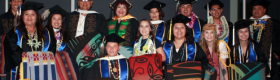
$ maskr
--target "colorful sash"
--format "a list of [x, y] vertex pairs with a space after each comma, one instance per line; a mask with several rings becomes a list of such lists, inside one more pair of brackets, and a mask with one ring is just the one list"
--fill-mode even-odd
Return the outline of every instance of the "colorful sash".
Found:
[[[129, 23], [129, 20], [123, 20], [120, 22], [120, 26], [117, 34], [124, 39], [126, 37], [124, 35], [126, 32], [127, 27]], [[116, 27], [116, 25], [118, 21], [116, 20], [111, 20], [109, 23], [108, 30], [109, 28], [108, 32], [109, 30], [109, 34], [115, 33], [116, 29], [115, 31]]]
[[55, 62], [55, 58], [52, 52], [23, 52], [22, 55], [22, 61], [20, 65], [20, 74], [19, 79], [24, 80], [57, 80], [57, 74]]
[[[249, 59], [248, 60], [247, 59], [245, 63], [248, 63], [248, 62], [256, 62], [257, 61], [257, 55], [254, 49], [254, 44], [253, 43], [250, 43], [250, 53], [249, 53]], [[238, 55], [241, 56], [241, 58], [244, 58], [239, 60], [243, 60], [243, 61], [236, 61], [236, 60], [234, 60], [235, 61], [235, 64], [241, 64], [244, 63], [244, 60], [245, 59], [243, 55], [243, 54], [241, 49], [239, 49], [239, 52], [241, 55]], [[235, 54], [236, 54], [236, 52], [234, 52], [235, 53], [234, 56], [236, 57]], [[235, 51], [235, 50], [234, 51]]]
[[[196, 44], [194, 41], [191, 45], [188, 41], [186, 44], [185, 42], [186, 53], [187, 51], [186, 56], [186, 61], [194, 61], [196, 56]], [[172, 63], [173, 51], [173, 45], [168, 42], [166, 42], [164, 46], [164, 51], [166, 55], [166, 64], [168, 64]]]
[[196, 19], [195, 23], [193, 27], [193, 34], [195, 42], [199, 42], [199, 40], [201, 32], [201, 27], [199, 19]]
[[[45, 44], [44, 45], [42, 49], [42, 52], [47, 52], [49, 48], [50, 41], [50, 37], [49, 32], [46, 28], [45, 30], [45, 34], [44, 34], [46, 38], [45, 40], [47, 41], [43, 41], [41, 42]], [[17, 45], [20, 47], [22, 47], [22, 41], [23, 37], [21, 31], [20, 33], [19, 27], [16, 27], [15, 31], [17, 35], [18, 39], [17, 41]]]
[[[154, 41], [150, 39], [146, 39], [151, 41], [147, 41], [145, 42], [149, 42], [147, 46], [149, 47], [147, 47], [148, 49], [147, 53], [142, 53], [142, 51], [138, 50], [140, 51], [136, 51], [138, 46], [142, 47], [141, 46], [141, 45], [138, 44], [142, 44], [136, 41], [135, 42], [134, 47], [134, 51], [132, 51], [136, 54], [133, 56], [140, 56], [146, 54], [152, 54], [157, 53], [156, 50], [156, 46]], [[144, 47], [144, 45], [142, 49], [143, 51]]]
[[156, 28], [155, 37], [156, 35], [155, 39], [158, 39], [162, 44], [163, 42], [163, 38], [165, 34], [164, 35], [165, 31], [165, 24], [163, 23], [158, 24], [158, 27]]
[[63, 51], [65, 49], [66, 45], [63, 41], [62, 39], [61, 42], [62, 43], [58, 43], [56, 44], [61, 46], [57, 47], [57, 51]]
[[[127, 59], [118, 59], [119, 64], [118, 65], [120, 70], [119, 73], [120, 78], [119, 76], [120, 79], [118, 80], [127, 80], [129, 76], [129, 70], [128, 65], [129, 65], [127, 61], [125, 60]], [[108, 60], [100, 60], [100, 64], [101, 74], [101, 78], [110, 78], [111, 77], [111, 73], [109, 68], [109, 64], [110, 64]]]

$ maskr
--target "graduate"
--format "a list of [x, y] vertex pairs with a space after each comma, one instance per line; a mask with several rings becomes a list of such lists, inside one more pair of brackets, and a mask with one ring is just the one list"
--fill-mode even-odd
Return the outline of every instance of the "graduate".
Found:
[[13, 28], [14, 26], [14, 20], [15, 20], [14, 18], [18, 15], [20, 14], [16, 11], [20, 10], [17, 8], [21, 7], [19, 6], [25, 2], [25, 0], [9, 0], [10, 7], [8, 11], [8, 12], [2, 14], [2, 18], [0, 18], [1, 22], [0, 23], [0, 35], [7, 34], [9, 30]]
[[161, 44], [159, 40], [158, 39], [154, 39], [155, 36], [154, 35], [152, 31], [152, 25], [148, 19], [144, 19], [140, 21], [140, 25], [138, 30], [136, 42], [135, 41], [133, 55], [131, 56], [139, 56], [147, 54], [153, 54], [157, 53], [161, 54], [162, 58], [162, 62], [163, 60], [164, 62], [166, 57]]
[[[199, 39], [201, 34], [202, 26], [205, 24], [203, 20], [198, 17], [192, 10], [193, 10], [192, 4], [196, 2], [195, 0], [178, 0], [177, 7], [179, 9], [175, 9], [179, 11], [175, 11], [179, 13], [177, 14], [181, 14], [189, 18], [190, 18], [191, 21], [190, 21], [184, 25], [188, 26], [188, 28], [192, 29], [192, 30], [194, 34], [192, 34], [194, 38], [195, 43], [196, 42], [199, 42]], [[167, 25], [173, 24], [169, 22], [171, 21], [169, 20], [168, 22], [167, 20]], [[169, 35], [168, 32], [169, 31], [165, 31], [167, 32], [165, 33]], [[169, 27], [166, 28], [168, 28], [167, 30], [169, 30]]]
[[78, 0], [78, 5], [79, 9], [77, 9], [69, 14], [65, 16], [65, 29], [68, 34], [70, 38], [68, 39], [72, 39], [79, 36], [97, 31], [98, 31], [104, 34], [105, 35], [107, 34], [108, 28], [106, 26], [106, 20], [104, 16], [104, 15], [92, 10], [90, 10], [92, 6], [93, 2], [93, 0]]
[[162, 8], [163, 8], [167, 5], [166, 4], [155, 0], [153, 0], [150, 2], [145, 6], [144, 5], [144, 9], [149, 11], [149, 15], [151, 20], [152, 26], [153, 24], [152, 30], [154, 34], [155, 35], [154, 40], [157, 39], [161, 42], [159, 43], [163, 43], [164, 41], [165, 33], [164, 33], [166, 29], [166, 26], [164, 21], [163, 20], [164, 16], [165, 16], [163, 11]]
[[120, 37], [116, 34], [114, 33], [106, 37], [106, 50], [107, 54], [105, 57], [97, 59], [97, 61], [94, 61], [94, 63], [91, 68], [86, 68], [86, 67], [81, 70], [82, 80], [94, 80], [102, 78], [108, 78], [116, 80], [130, 80], [131, 76], [130, 78], [129, 67], [129, 63], [127, 59], [122, 55], [118, 53], [119, 50], [122, 42], [126, 41]]
[[[44, 12], [42, 16], [44, 20], [45, 19], [46, 19], [48, 15], [48, 22], [46, 28], [49, 30], [50, 34], [56, 38], [56, 45], [57, 43], [56, 51], [63, 51], [65, 49], [66, 45], [66, 43], [65, 42], [69, 39], [67, 39], [68, 37], [64, 27], [63, 21], [63, 17], [68, 13], [58, 5], [56, 5], [50, 8], [45, 11], [46, 13], [45, 15]], [[47, 14], [48, 13], [50, 14]]]
[[209, 12], [206, 12], [211, 14], [211, 16], [209, 16], [207, 22], [205, 23], [208, 23], [216, 25], [218, 38], [220, 40], [224, 40], [228, 45], [232, 45], [232, 34], [233, 24], [231, 22], [227, 21], [226, 17], [222, 15], [224, 4], [219, 0], [211, 0], [210, 3], [209, 1], [207, 6], [206, 4], [204, 8], [207, 10], [209, 10]]
[[218, 38], [216, 26], [212, 24], [205, 24], [203, 27], [203, 29], [201, 37], [199, 43], [202, 48], [206, 53], [209, 63], [213, 68], [215, 68], [214, 72], [212, 73], [211, 74], [210, 80], [228, 80], [228, 74], [226, 66], [227, 61], [230, 50], [226, 42], [222, 40], [219, 40]]
[[273, 79], [271, 80], [276, 80], [280, 79], [278, 77], [279, 75], [277, 65], [277, 58], [280, 54], [280, 32], [279, 34], [280, 26], [279, 21], [273, 20], [270, 16], [265, 14], [270, 2], [266, 0], [253, 0], [250, 2], [253, 7], [252, 14], [253, 14], [250, 18], [250, 20], [252, 20], [255, 22], [253, 24], [249, 26], [250, 36], [254, 42], [259, 43], [261, 47], [261, 50], [265, 52], [264, 53], [268, 61], [270, 71], [267, 76], [267, 78], [268, 80]]
[[208, 61], [207, 57], [205, 53], [198, 43], [195, 42], [193, 36], [191, 36], [193, 32], [192, 31], [189, 27], [185, 25], [186, 23], [190, 21], [190, 19], [181, 14], [180, 14], [173, 18], [172, 21], [172, 25], [169, 32], [171, 33], [168, 38], [168, 42], [167, 40], [165, 44], [163, 44], [163, 48], [166, 55], [166, 64], [178, 63], [188, 61], [200, 61], [201, 63], [203, 75], [204, 75], [204, 69], [207, 67]]
[[[12, 28], [7, 34], [5, 38], [4, 43], [5, 57], [6, 71], [10, 71], [7, 75], [7, 80], [14, 79], [18, 80], [19, 79], [41, 80], [44, 78], [52, 79], [56, 80], [57, 78], [56, 70], [55, 66], [54, 57], [56, 50], [56, 39], [51, 35], [50, 34], [48, 30], [43, 27], [40, 15], [38, 11], [43, 5], [42, 3], [32, 2], [28, 2], [30, 1], [24, 3], [21, 7], [21, 11], [20, 22], [19, 26]], [[45, 67], [48, 66], [50, 67]]]
[[264, 52], [261, 48], [259, 44], [252, 41], [252, 38], [250, 36], [249, 26], [253, 23], [253, 21], [247, 20], [239, 20], [234, 24], [235, 26], [235, 45], [231, 47], [232, 53], [231, 51], [232, 60], [232, 64], [240, 64], [252, 62], [260, 62], [265, 64], [267, 60], [266, 60]]
[[121, 44], [124, 46], [128, 46], [133, 47], [137, 33], [138, 28], [139, 24], [139, 23], [135, 17], [130, 14], [129, 15], [129, 10], [132, 6], [132, 4], [127, 0], [114, 0], [111, 4], [110, 2], [110, 7], [114, 12], [114, 17], [108, 21], [108, 33], [110, 34], [114, 33], [119, 35], [122, 38], [126, 40], [126, 41]]

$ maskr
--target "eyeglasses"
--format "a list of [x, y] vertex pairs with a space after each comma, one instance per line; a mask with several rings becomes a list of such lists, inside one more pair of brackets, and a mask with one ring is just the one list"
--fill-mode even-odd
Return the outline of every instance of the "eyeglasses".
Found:
[[86, 2], [91, 1], [93, 0], [77, 0], [79, 1]]
[[211, 11], [220, 11], [222, 9], [220, 8], [213, 8], [215, 9], [211, 9]]

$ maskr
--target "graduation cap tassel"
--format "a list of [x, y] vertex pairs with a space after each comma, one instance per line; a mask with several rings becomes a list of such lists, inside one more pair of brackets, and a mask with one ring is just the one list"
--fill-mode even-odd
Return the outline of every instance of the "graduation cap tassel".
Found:
[[233, 37], [232, 40], [233, 38], [232, 43], [233, 47], [235, 44], [235, 24], [233, 27], [233, 31], [232, 35], [233, 33]]
[[106, 41], [105, 40], [105, 36], [104, 36], [100, 46], [100, 52], [99, 50], [100, 54], [99, 57], [104, 57], [105, 55], [105, 45]]
[[171, 42], [171, 36], [172, 24], [172, 19], [171, 19], [170, 24], [169, 35], [169, 39]]
[[180, 14], [178, 13], [179, 11], [178, 12], [179, 8], [180, 1], [178, 0], [176, 6], [175, 15], [176, 15]]
[[243, 19], [246, 19], [246, 0], [243, 0]]

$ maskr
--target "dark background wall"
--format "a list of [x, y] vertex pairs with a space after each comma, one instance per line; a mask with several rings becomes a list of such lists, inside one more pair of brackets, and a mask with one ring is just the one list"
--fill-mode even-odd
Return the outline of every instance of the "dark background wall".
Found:
[[[143, 9], [144, 6], [152, 0], [129, 0], [132, 4], [132, 8], [128, 11], [139, 20], [143, 19], [144, 18], [149, 18], [149, 14], [148, 16], [149, 11]], [[43, 13], [45, 9], [49, 8], [57, 4], [61, 6], [61, 7], [69, 12], [71, 11], [71, 0], [25, 0], [27, 1], [31, 1], [40, 2], [45, 4], [43, 9], [39, 10], [39, 13]], [[93, 3], [92, 10], [96, 10], [98, 12], [102, 14], [108, 19], [110, 15], [110, 11], [109, 4], [114, 0], [92, 0], [94, 1]], [[200, 18], [204, 20], [206, 20], [206, 18], [207, 14], [205, 9], [203, 8], [206, 4], [206, 3], [210, 1], [211, 0], [198, 0], [198, 2], [194, 3], [193, 6], [193, 10], [198, 16]], [[167, 5], [163, 10], [165, 14], [165, 18], [164, 19], [165, 21], [171, 18], [175, 15], [175, 8], [176, 3], [175, 0], [157, 0], [166, 3]], [[230, 14], [229, 9], [230, 5], [229, 0], [220, 0], [226, 5], [224, 8], [223, 15], [225, 15], [229, 21], [229, 19]], [[5, 0], [0, 0], [0, 14], [4, 13], [5, 11]], [[77, 5], [77, 1], [74, 2], [76, 2], [75, 5]], [[46, 24], [46, 23], [47, 22], [43, 23]]]

